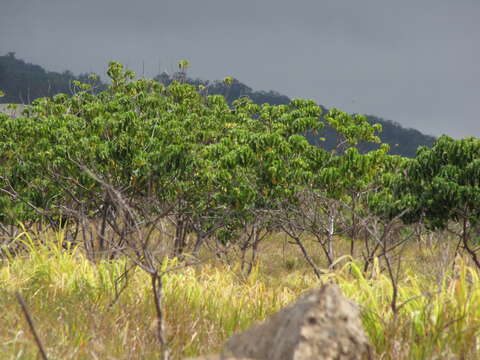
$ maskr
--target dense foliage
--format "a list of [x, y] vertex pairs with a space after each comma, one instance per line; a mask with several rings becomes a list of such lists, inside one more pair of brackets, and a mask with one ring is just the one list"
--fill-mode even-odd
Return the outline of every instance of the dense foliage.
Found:
[[3, 222], [34, 221], [47, 217], [51, 224], [79, 214], [91, 220], [103, 213], [103, 219], [115, 219], [111, 196], [105, 192], [104, 182], [117, 189], [142, 211], [145, 216], [165, 211], [180, 218], [188, 218], [191, 225], [196, 225], [197, 233], [207, 233], [217, 219], [222, 227], [226, 226], [225, 212], [239, 213], [272, 206], [272, 199], [286, 199], [294, 194], [295, 187], [309, 176], [307, 164], [303, 155], [308, 152], [323, 153], [320, 149], [309, 145], [302, 133], [320, 127], [320, 108], [311, 101], [297, 100], [282, 106], [256, 105], [246, 98], [235, 101], [231, 108], [222, 96], [214, 95], [204, 96], [192, 85], [175, 82], [166, 87], [153, 80], [130, 81], [134, 75], [131, 71], [124, 71], [120, 64], [112, 62], [108, 72], [113, 84], [105, 91], [95, 95], [88, 84], [73, 83], [82, 90], [70, 97], [61, 93], [51, 98], [39, 98], [23, 112], [25, 116], [14, 119], [1, 114], [2, 174], [3, 193], [1, 214]]
[[[88, 74], [75, 75], [68, 71], [61, 73], [45, 71], [41, 66], [27, 63], [20, 59], [16, 58], [14, 52], [0, 57], [0, 89], [7, 95], [0, 99], [0, 103], [16, 103], [29, 104], [34, 100], [41, 97], [52, 96], [61, 93], [70, 95], [77, 89], [72, 85], [72, 81], [79, 81], [83, 83], [89, 83], [93, 85], [93, 91], [97, 93], [106, 89], [107, 85], [98, 78], [95, 80], [89, 79]], [[224, 81], [207, 81], [199, 79], [188, 78], [185, 73], [180, 71], [169, 75], [165, 73], [158, 74], [154, 79], [166, 86], [177, 80], [202, 88], [202, 93], [206, 95], [223, 95], [229, 104], [242, 97], [249, 97], [254, 104], [261, 105], [265, 103], [272, 105], [286, 105], [292, 100], [286, 96], [274, 91], [255, 91], [246, 85], [235, 79], [227, 85]], [[389, 144], [392, 154], [414, 157], [416, 150], [419, 146], [431, 147], [436, 138], [423, 134], [417, 130], [404, 128], [397, 123], [369, 115], [366, 120], [371, 124], [379, 123], [384, 128], [381, 137], [383, 142]], [[309, 141], [329, 151], [336, 148], [338, 133], [327, 124], [319, 134], [308, 132], [307, 136]], [[359, 145], [360, 152], [365, 152], [379, 148], [376, 144], [366, 142]], [[322, 107], [323, 114], [328, 113], [328, 109]]]
[[[175, 253], [183, 253], [188, 234], [196, 234], [195, 253], [209, 237], [226, 244], [236, 237], [238, 232], [253, 225], [256, 230], [243, 249], [249, 248], [262, 231], [284, 230], [301, 246], [300, 235], [306, 233], [315, 236], [333, 265], [336, 257], [331, 250], [334, 235], [342, 234], [351, 237], [351, 252], [353, 256], [356, 239], [362, 230], [371, 232], [365, 219], [372, 215], [389, 222], [399, 217], [408, 222], [423, 223], [431, 228], [446, 228], [449, 221], [463, 221], [463, 245], [476, 259], [475, 252], [467, 243], [476, 236], [478, 209], [479, 148], [478, 139], [473, 138], [456, 141], [442, 136], [432, 148], [421, 147], [416, 158], [408, 160], [388, 155], [389, 146], [385, 144], [373, 151], [361, 153], [363, 143], [380, 143], [381, 124], [371, 125], [365, 116], [348, 114], [336, 109], [326, 112], [312, 101], [296, 99], [281, 105], [257, 104], [241, 94], [252, 92], [230, 77], [222, 83], [186, 83], [187, 62], [181, 62], [175, 79], [134, 80], [135, 74], [118, 63], [111, 63], [108, 69], [111, 84], [105, 91], [97, 92], [91, 84], [99, 80], [94, 74], [88, 77], [89, 84], [73, 81], [74, 95], [58, 94], [49, 98], [38, 98], [16, 119], [1, 114], [0, 140], [2, 155], [0, 213], [2, 224], [46, 220], [55, 228], [72, 221], [78, 225], [87, 220], [102, 219], [102, 239], [109, 226], [114, 228], [119, 208], [111, 189], [119, 192], [145, 219], [153, 216], [172, 217], [176, 227]], [[305, 134], [321, 133], [326, 126], [334, 131], [335, 150], [327, 151], [307, 141]], [[214, 93], [219, 92], [232, 93], [231, 99]], [[105, 250], [105, 240], [100, 243], [99, 250]]]

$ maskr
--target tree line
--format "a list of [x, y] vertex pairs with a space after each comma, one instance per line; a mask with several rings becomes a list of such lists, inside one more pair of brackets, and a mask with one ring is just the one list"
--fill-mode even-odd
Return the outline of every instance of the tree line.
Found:
[[[220, 256], [233, 247], [240, 251], [246, 271], [251, 271], [261, 241], [270, 234], [282, 231], [296, 244], [318, 277], [324, 273], [305, 245], [305, 239], [313, 239], [332, 268], [344, 254], [336, 254], [334, 244], [339, 235], [350, 240], [349, 255], [362, 257], [366, 271], [379, 256], [390, 266], [389, 256], [406, 242], [428, 231], [445, 230], [455, 234], [457, 253], [465, 251], [479, 268], [480, 202], [480, 140], [476, 138], [454, 139], [442, 135], [431, 148], [421, 147], [413, 159], [389, 154], [389, 146], [380, 142], [381, 124], [370, 124], [365, 116], [349, 114], [335, 108], [326, 112], [312, 100], [294, 99], [285, 105], [256, 104], [247, 96], [228, 102], [224, 96], [209, 94], [208, 85], [191, 85], [179, 79], [165, 85], [150, 79], [135, 79], [135, 73], [112, 61], [107, 71], [112, 83], [104, 91], [96, 92], [91, 84], [72, 81], [73, 95], [60, 94], [34, 100], [17, 119], [0, 113], [0, 226], [4, 250], [13, 242], [19, 223], [32, 228], [39, 225], [67, 233], [65, 248], [81, 244], [90, 258], [114, 258], [125, 252], [144, 260], [161, 244], [171, 243], [171, 255], [180, 257], [187, 253], [197, 255], [201, 249], [208, 248]], [[335, 151], [328, 151], [309, 142], [304, 134], [320, 132], [327, 125], [338, 133]], [[366, 142], [380, 144], [378, 149], [362, 153], [357, 146]], [[223, 81], [227, 88], [235, 82], [228, 77]], [[185, 72], [188, 63], [181, 63], [180, 72]]]
[[[98, 77], [94, 82], [88, 78], [89, 74], [82, 74], [75, 76], [72, 72], [68, 71], [61, 73], [46, 71], [41, 66], [27, 63], [17, 57], [12, 52], [0, 57], [0, 89], [6, 94], [4, 98], [0, 98], [0, 102], [29, 104], [35, 99], [62, 93], [71, 95], [73, 91], [72, 82], [77, 81], [92, 84], [94, 93], [104, 91], [108, 85]], [[287, 105], [292, 99], [275, 91], [255, 91], [246, 85], [235, 79], [228, 86], [222, 81], [210, 81], [191, 78], [178, 72], [170, 74], [164, 73], [159, 74], [153, 78], [164, 85], [168, 85], [180, 76], [186, 76], [182, 81], [196, 86], [207, 86], [209, 95], [215, 94], [224, 96], [229, 104], [242, 97], [249, 97], [255, 104], [260, 105], [267, 103], [273, 105]], [[369, 115], [366, 120], [371, 124], [380, 123], [383, 129], [381, 136], [382, 142], [389, 144], [391, 153], [403, 156], [414, 157], [418, 146], [431, 146], [436, 139], [432, 136], [422, 134], [419, 130], [403, 128], [400, 124]], [[335, 149], [337, 142], [337, 135], [334, 129], [327, 125], [317, 134], [306, 133], [310, 142], [329, 150]], [[366, 152], [371, 150], [378, 149], [378, 145], [370, 143], [363, 143], [359, 145], [360, 152]], [[324, 114], [328, 112], [327, 108], [321, 106]]]

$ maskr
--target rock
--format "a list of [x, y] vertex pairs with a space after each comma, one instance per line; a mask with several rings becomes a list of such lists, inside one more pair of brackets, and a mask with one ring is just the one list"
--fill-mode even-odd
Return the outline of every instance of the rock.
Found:
[[226, 357], [219, 355], [211, 355], [209, 356], [205, 356], [194, 358], [188, 358], [184, 360], [253, 360], [255, 359], [241, 358]]
[[370, 345], [360, 320], [358, 307], [351, 301], [343, 297], [339, 288], [335, 285], [326, 285], [318, 289], [308, 292], [297, 301], [274, 315], [270, 319], [230, 338], [224, 347], [223, 356], [216, 359], [241, 358], [249, 358], [259, 360], [314, 360], [323, 359], [348, 360], [367, 359], [371, 358]]

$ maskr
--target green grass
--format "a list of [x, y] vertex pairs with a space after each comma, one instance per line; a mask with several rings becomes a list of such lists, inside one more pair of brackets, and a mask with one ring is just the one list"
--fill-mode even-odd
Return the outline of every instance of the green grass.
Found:
[[[24, 297], [46, 350], [52, 359], [159, 359], [160, 349], [154, 333], [156, 324], [149, 277], [138, 268], [129, 274], [125, 289], [112, 306], [118, 291], [125, 283], [120, 277], [129, 264], [126, 259], [93, 263], [87, 260], [79, 249], [64, 251], [60, 245], [63, 240], [61, 234], [51, 235], [44, 245], [37, 244], [25, 233], [21, 239], [30, 250], [25, 254], [7, 259], [0, 264], [0, 353], [3, 359], [37, 359], [37, 349], [15, 296], [17, 290]], [[480, 329], [480, 300], [479, 273], [459, 257], [454, 266], [437, 263], [441, 249], [420, 250], [412, 245], [411, 251], [407, 251], [400, 283], [400, 303], [405, 303], [396, 317], [390, 309], [391, 283], [377, 260], [370, 273], [362, 274], [360, 263], [343, 261], [337, 270], [324, 277], [323, 281], [337, 282], [346, 296], [358, 303], [362, 309], [363, 323], [374, 347], [377, 358], [388, 359], [480, 359], [480, 345], [477, 340]], [[232, 333], [249, 327], [253, 322], [264, 319], [294, 300], [304, 291], [319, 284], [295, 247], [288, 247], [286, 255], [276, 239], [270, 239], [263, 245], [260, 261], [248, 278], [239, 275], [238, 265], [229, 266], [209, 261], [200, 266], [181, 269], [168, 275], [164, 284], [168, 339], [175, 359], [218, 351]]]

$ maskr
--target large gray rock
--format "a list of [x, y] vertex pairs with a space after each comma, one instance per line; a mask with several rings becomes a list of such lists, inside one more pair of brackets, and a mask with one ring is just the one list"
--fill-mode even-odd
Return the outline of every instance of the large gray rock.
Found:
[[354, 303], [342, 296], [340, 289], [335, 285], [326, 285], [318, 289], [308, 292], [297, 301], [274, 315], [268, 320], [230, 338], [225, 346], [222, 357], [227, 358], [249, 358], [259, 360], [314, 360], [323, 359], [347, 360], [367, 359], [371, 358], [370, 345], [360, 320], [358, 307]]
[[241, 358], [225, 357], [221, 355], [210, 355], [208, 356], [204, 356], [193, 358], [188, 358], [183, 360], [253, 360], [255, 359]]

